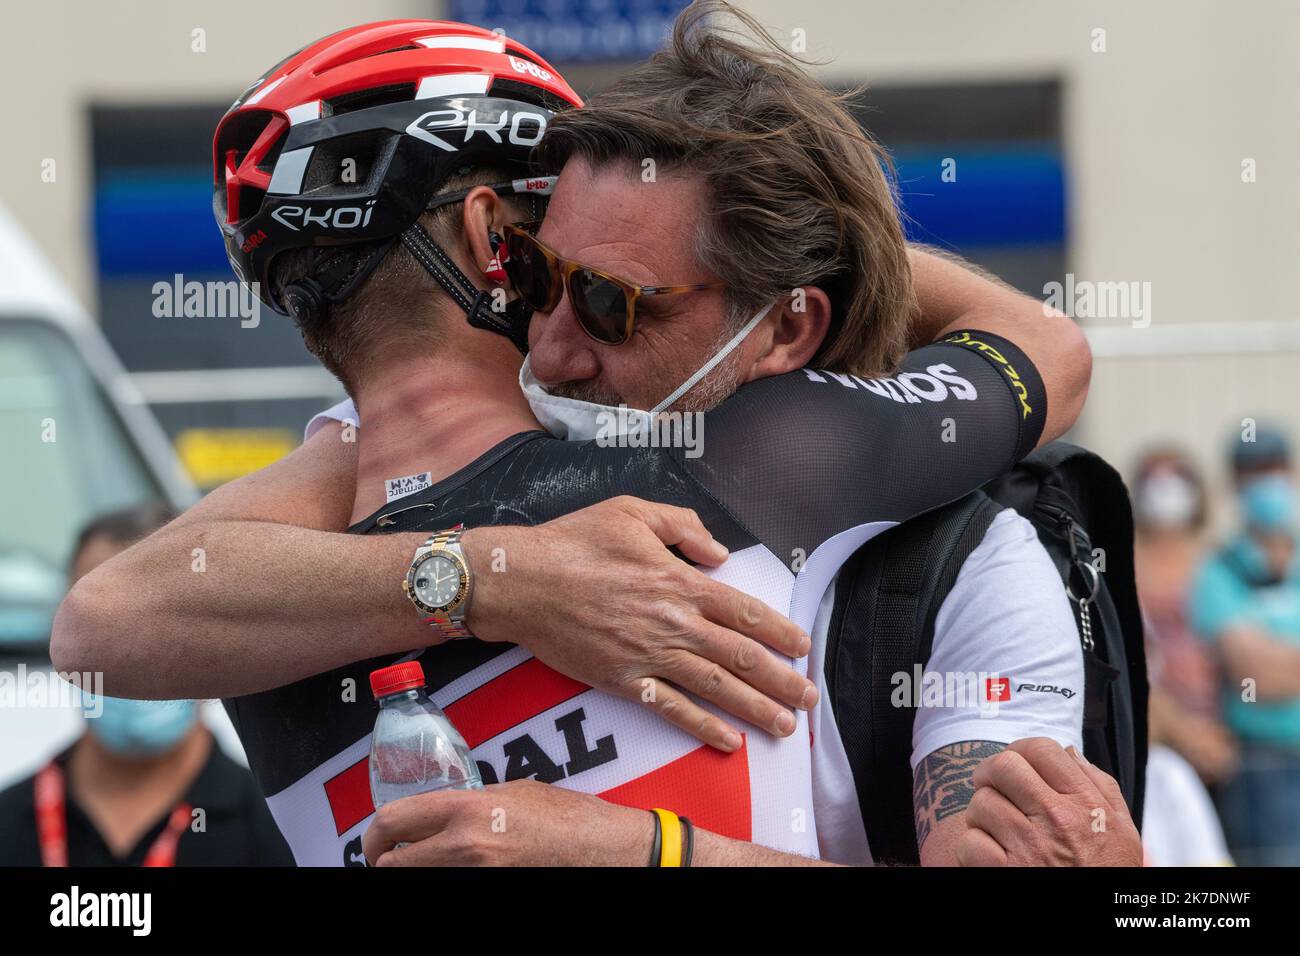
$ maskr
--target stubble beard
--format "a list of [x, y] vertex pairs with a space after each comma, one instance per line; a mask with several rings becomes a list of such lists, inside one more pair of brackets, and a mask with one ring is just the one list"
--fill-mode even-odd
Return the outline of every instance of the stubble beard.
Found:
[[[678, 400], [670, 410], [686, 413], [703, 412], [711, 410], [732, 396], [741, 384], [739, 367], [742, 354], [737, 349]], [[627, 404], [621, 395], [593, 381], [574, 381], [548, 387], [550, 394], [563, 398], [611, 407]], [[708, 354], [715, 355], [731, 338], [734, 332], [728, 331], [723, 334]]]

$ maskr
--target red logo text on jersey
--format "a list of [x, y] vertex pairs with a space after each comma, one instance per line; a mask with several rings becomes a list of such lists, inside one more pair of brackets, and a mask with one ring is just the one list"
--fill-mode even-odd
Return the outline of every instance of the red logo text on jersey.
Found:
[[[576, 699], [591, 689], [556, 672], [534, 658], [506, 671], [446, 706], [445, 711], [474, 751], [485, 784], [530, 777], [548, 783], [560, 783], [620, 759], [611, 726], [592, 725], [586, 707]], [[753, 839], [748, 747], [743, 745], [738, 751], [725, 755], [706, 746], [690, 747], [677, 758], [591, 791], [611, 803], [642, 809], [666, 804], [705, 828], [745, 842]], [[323, 783], [337, 835], [342, 835], [375, 812], [370, 798], [367, 759], [361, 759]], [[344, 865], [363, 865], [355, 839], [346, 847]]]

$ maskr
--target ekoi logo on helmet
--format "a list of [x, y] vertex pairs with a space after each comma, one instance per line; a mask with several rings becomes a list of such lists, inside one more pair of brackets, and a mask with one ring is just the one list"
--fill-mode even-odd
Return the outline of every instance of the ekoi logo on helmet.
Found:
[[408, 134], [449, 152], [456, 152], [457, 148], [432, 131], [465, 130], [461, 146], [466, 146], [475, 135], [483, 133], [498, 144], [504, 145], [503, 133], [513, 145], [531, 147], [539, 143], [546, 129], [547, 119], [542, 113], [528, 111], [504, 109], [494, 115], [486, 112], [483, 119], [476, 108], [466, 110], [454, 106], [422, 114], [405, 129]]
[[327, 207], [319, 211], [310, 206], [284, 205], [277, 208], [270, 214], [277, 222], [296, 232], [306, 228], [316, 227], [327, 230], [364, 227], [369, 224], [375, 200], [370, 200], [363, 206], [351, 206]]

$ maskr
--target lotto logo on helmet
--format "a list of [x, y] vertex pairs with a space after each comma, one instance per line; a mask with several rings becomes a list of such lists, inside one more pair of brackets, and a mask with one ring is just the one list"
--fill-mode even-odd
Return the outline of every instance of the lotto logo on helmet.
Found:
[[529, 75], [543, 81], [551, 81], [553, 78], [553, 74], [547, 70], [530, 61], [518, 59], [512, 55], [508, 55], [508, 59], [513, 69], [519, 73]]
[[547, 176], [512, 181], [512, 185], [516, 192], [551, 195], [559, 176]]
[[337, 229], [349, 229], [368, 226], [373, 210], [374, 200], [370, 200], [363, 206], [328, 207], [319, 210], [311, 206], [284, 205], [277, 208], [270, 214], [277, 222], [296, 232], [306, 228], [316, 227], [328, 230]]
[[512, 145], [532, 147], [540, 141], [546, 129], [546, 117], [540, 113], [506, 109], [495, 115], [486, 114], [481, 118], [478, 110], [450, 107], [425, 113], [410, 124], [405, 132], [449, 152], [456, 152], [459, 147], [452, 145], [436, 133], [441, 131], [464, 130], [461, 147], [467, 145], [476, 135], [483, 134], [502, 145], [507, 138]]

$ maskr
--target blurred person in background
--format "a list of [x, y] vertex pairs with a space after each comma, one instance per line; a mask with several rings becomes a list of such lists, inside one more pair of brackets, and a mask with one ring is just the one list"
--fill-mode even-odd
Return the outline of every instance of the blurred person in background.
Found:
[[[1148, 673], [1151, 684], [1148, 706], [1148, 753], [1142, 830], [1141, 834], [1145, 865], [1163, 867], [1232, 865], [1221, 823], [1207, 785], [1223, 780], [1236, 769], [1237, 742], [1216, 714], [1208, 715], [1189, 708], [1179, 698], [1177, 685], [1170, 686], [1165, 648], [1169, 645], [1146, 619]], [[1214, 667], [1207, 661], [1210, 674], [1218, 675]]]
[[1253, 425], [1234, 438], [1229, 453], [1242, 526], [1197, 572], [1190, 595], [1192, 628], [1217, 651], [1223, 671], [1224, 719], [1241, 744], [1238, 770], [1222, 784], [1216, 796], [1232, 854], [1241, 865], [1300, 865], [1300, 570], [1296, 546], [1296, 502], [1290, 443], [1280, 429]]
[[1201, 714], [1184, 707], [1164, 684], [1165, 672], [1161, 645], [1148, 634], [1147, 649], [1151, 687], [1148, 705], [1149, 744], [1142, 837], [1147, 866], [1208, 866], [1231, 865], [1233, 861], [1227, 850], [1221, 822], [1207, 787], [1230, 777], [1237, 768], [1238, 752], [1236, 740], [1218, 717]]
[[1236, 758], [1235, 742], [1221, 721], [1218, 697], [1219, 676], [1213, 653], [1195, 636], [1188, 619], [1188, 592], [1196, 567], [1204, 558], [1208, 504], [1204, 479], [1192, 461], [1178, 449], [1160, 448], [1146, 452], [1138, 464], [1132, 488], [1135, 526], [1135, 567], [1147, 638], [1149, 674], [1152, 686], [1149, 707], [1152, 743], [1164, 743], [1191, 764], [1204, 782], [1211, 785], [1232, 771]]
[[1192, 462], [1177, 449], [1162, 448], [1149, 451], [1139, 462], [1133, 484], [1136, 575], [1149, 637], [1159, 646], [1163, 664], [1160, 683], [1183, 707], [1208, 716], [1218, 712], [1216, 675], [1212, 656], [1193, 634], [1188, 619], [1187, 596], [1193, 574], [1204, 556], [1205, 546], [1202, 536], [1207, 521], [1207, 498], [1204, 480]]
[[[0, 866], [99, 866], [292, 865], [292, 858], [248, 772], [222, 753], [200, 718], [198, 701], [143, 701], [87, 696], [85, 729], [77, 741], [33, 775], [0, 793]], [[164, 505], [146, 505], [105, 515], [90, 522], [79, 534], [70, 567], [70, 584], [175, 517]]]
[[1233, 861], [1227, 849], [1222, 827], [1209, 794], [1193, 766], [1163, 739], [1164, 726], [1158, 733], [1153, 715], [1151, 738], [1146, 771], [1146, 786], [1142, 833], [1145, 865], [1163, 867], [1232, 865]]

